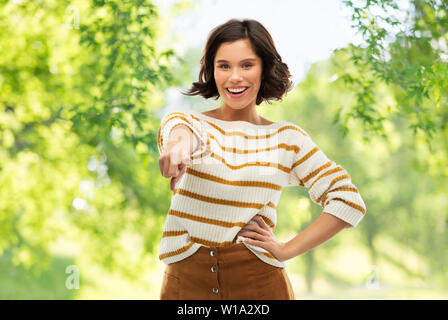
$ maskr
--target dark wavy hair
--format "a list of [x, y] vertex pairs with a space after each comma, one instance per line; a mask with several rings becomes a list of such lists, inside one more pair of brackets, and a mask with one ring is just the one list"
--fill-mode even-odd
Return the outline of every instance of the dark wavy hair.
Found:
[[214, 75], [214, 60], [219, 46], [224, 42], [231, 42], [242, 39], [249, 39], [253, 50], [262, 60], [263, 66], [261, 85], [256, 100], [256, 106], [265, 101], [270, 104], [269, 100], [282, 100], [283, 95], [293, 88], [293, 83], [290, 79], [291, 75], [287, 65], [282, 60], [276, 49], [271, 36], [267, 30], [262, 24], [255, 20], [249, 19], [240, 20], [236, 19], [231, 19], [225, 23], [214, 28], [211, 32], [206, 43], [203, 56], [200, 61], [201, 65], [198, 82], [193, 82], [192, 87], [185, 93], [181, 93], [188, 96], [200, 95], [207, 99], [213, 97], [217, 100], [220, 96], [216, 86]]

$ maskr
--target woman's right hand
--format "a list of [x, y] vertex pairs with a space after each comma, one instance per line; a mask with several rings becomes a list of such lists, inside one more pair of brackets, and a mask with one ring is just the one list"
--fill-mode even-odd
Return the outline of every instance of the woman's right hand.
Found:
[[159, 165], [161, 172], [162, 176], [169, 178], [171, 177], [170, 188], [173, 192], [176, 184], [178, 182], [185, 172], [187, 165], [191, 163], [190, 154], [191, 153], [190, 148], [189, 141], [185, 139], [178, 139], [176, 140], [170, 140], [167, 144], [166, 148], [159, 158]]

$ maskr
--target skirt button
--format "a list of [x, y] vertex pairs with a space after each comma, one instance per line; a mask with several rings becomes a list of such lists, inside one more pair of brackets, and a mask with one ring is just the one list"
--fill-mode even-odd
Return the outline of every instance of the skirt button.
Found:
[[218, 288], [213, 288], [213, 292], [217, 294], [218, 292]]
[[210, 251], [210, 255], [213, 256], [215, 256], [215, 251], [211, 250], [213, 251]]
[[216, 272], [216, 267], [214, 266], [212, 266], [211, 269], [212, 272]]

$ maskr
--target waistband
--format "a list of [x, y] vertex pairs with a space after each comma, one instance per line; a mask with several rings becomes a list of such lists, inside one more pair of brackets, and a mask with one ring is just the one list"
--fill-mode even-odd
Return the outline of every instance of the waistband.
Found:
[[248, 250], [244, 243], [233, 243], [233, 244], [225, 246], [208, 246], [201, 244], [200, 248], [198, 250], [210, 252], [210, 251], [214, 251], [217, 253], [224, 253], [236, 251], [241, 250]]

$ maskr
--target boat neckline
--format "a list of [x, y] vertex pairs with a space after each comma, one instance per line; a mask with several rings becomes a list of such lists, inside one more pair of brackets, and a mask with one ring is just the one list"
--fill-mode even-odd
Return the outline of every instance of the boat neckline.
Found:
[[236, 125], [241, 124], [248, 125], [253, 127], [266, 128], [276, 126], [285, 123], [285, 121], [279, 121], [264, 125], [259, 124], [255, 124], [242, 120], [238, 120], [230, 121], [218, 119], [204, 114], [201, 112], [194, 110], [192, 110], [193, 113], [212, 120], [217, 121], [221, 123], [225, 123], [229, 125]]

